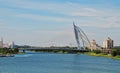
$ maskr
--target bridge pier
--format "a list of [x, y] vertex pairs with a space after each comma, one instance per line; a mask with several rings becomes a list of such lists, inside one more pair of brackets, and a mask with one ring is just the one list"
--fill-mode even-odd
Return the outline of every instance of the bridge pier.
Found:
[[19, 52], [25, 53], [25, 50], [23, 49], [19, 49]]
[[25, 53], [25, 50], [23, 50], [23, 53]]

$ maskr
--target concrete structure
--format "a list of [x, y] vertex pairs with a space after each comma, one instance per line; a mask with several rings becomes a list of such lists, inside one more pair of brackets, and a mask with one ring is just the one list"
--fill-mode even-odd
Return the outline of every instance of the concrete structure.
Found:
[[103, 41], [103, 48], [106, 49], [112, 49], [114, 44], [114, 41], [109, 37]]
[[88, 46], [89, 44], [90, 46], [90, 42], [87, 36], [81, 28], [75, 25], [74, 21], [73, 23], [74, 29], [75, 37], [77, 44], [79, 50], [85, 50], [87, 46], [88, 47], [90, 49]]
[[7, 42], [6, 44], [3, 44], [3, 48], [10, 48], [10, 46]]
[[3, 38], [1, 38], [0, 44], [0, 48], [3, 48]]
[[91, 50], [96, 50], [97, 49], [97, 45], [95, 40], [93, 40], [90, 42], [91, 46], [90, 45]]
[[12, 41], [11, 45], [10, 43], [10, 48], [15, 48], [14, 45], [14, 41]]
[[12, 44], [5, 43], [3, 42], [3, 38], [1, 36], [0, 44], [0, 48], [14, 48], [14, 42], [10, 43]]
[[101, 50], [103, 48], [101, 47], [97, 44], [95, 40], [93, 40], [89, 43], [91, 44], [87, 46], [92, 50]]
[[89, 51], [85, 50], [74, 49], [74, 47], [39, 47], [37, 48], [18, 48], [19, 50], [19, 52], [24, 52], [25, 54], [25, 51], [33, 50], [38, 51], [45, 51], [49, 52], [50, 51], [54, 52], [61, 51], [65, 52], [66, 51], [70, 53], [84, 52], [88, 52]]

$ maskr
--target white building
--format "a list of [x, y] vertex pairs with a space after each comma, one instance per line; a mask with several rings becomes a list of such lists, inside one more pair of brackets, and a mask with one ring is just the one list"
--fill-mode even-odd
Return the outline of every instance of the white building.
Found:
[[90, 42], [90, 46], [91, 50], [96, 50], [97, 46], [96, 42], [97, 41], [93, 40]]
[[0, 48], [3, 48], [3, 38], [1, 38], [0, 43]]
[[109, 37], [103, 41], [103, 48], [108, 49], [112, 49], [113, 47], [114, 41], [110, 38]]
[[6, 44], [3, 44], [3, 48], [10, 48], [10, 46], [7, 42]]
[[14, 42], [10, 43], [12, 44], [5, 43], [3, 42], [3, 38], [1, 38], [0, 43], [0, 48], [14, 48]]
[[10, 43], [10, 48], [14, 48], [14, 41], [12, 41], [11, 45]]
[[92, 50], [101, 50], [102, 49], [101, 46], [98, 45], [95, 40], [92, 40], [90, 43], [89, 48]]

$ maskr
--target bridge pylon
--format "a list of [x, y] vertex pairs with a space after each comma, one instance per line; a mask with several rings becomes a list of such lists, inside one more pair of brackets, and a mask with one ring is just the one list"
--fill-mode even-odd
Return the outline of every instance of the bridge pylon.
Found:
[[86, 50], [86, 47], [90, 49], [90, 50], [92, 50], [88, 47], [91, 46], [90, 42], [87, 36], [81, 28], [75, 25], [74, 21], [73, 23], [74, 29], [75, 37], [77, 44], [78, 48], [77, 46], [78, 50]]

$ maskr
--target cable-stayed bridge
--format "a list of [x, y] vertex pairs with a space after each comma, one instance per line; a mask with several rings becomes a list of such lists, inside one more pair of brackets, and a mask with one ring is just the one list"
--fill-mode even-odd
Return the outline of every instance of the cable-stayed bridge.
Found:
[[90, 42], [87, 36], [80, 27], [76, 26], [74, 22], [73, 23], [74, 31], [75, 37], [77, 44], [77, 48], [76, 49], [71, 47], [46, 47], [32, 48], [19, 48], [19, 50], [24, 50], [22, 51], [27, 50], [42, 50], [40, 51], [45, 50], [47, 51], [48, 50], [57, 50], [70, 51], [75, 52], [73, 51], [77, 52], [80, 51], [78, 52], [82, 52], [86, 51], [86, 47], [91, 50], [89, 47], [90, 47]]

